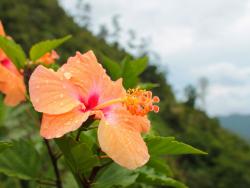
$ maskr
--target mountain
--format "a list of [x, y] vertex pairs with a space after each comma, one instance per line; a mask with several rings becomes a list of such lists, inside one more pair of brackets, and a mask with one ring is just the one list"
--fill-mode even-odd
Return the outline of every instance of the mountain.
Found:
[[218, 117], [220, 122], [223, 127], [239, 135], [243, 138], [250, 141], [250, 115], [245, 115], [235, 114], [231, 114], [233, 115], [223, 116]]

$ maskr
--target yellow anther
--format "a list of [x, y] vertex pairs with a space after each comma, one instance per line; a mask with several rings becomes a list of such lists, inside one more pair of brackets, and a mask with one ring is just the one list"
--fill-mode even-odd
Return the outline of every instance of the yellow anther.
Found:
[[145, 115], [151, 111], [153, 111], [157, 113], [159, 111], [159, 107], [155, 105], [154, 104], [154, 103], [158, 103], [160, 101], [159, 97], [155, 96], [152, 99], [152, 92], [136, 88], [137, 89], [130, 89], [127, 91], [127, 95], [125, 101], [124, 99], [124, 104], [126, 107], [128, 111], [130, 111], [131, 114], [136, 115], [144, 116]]

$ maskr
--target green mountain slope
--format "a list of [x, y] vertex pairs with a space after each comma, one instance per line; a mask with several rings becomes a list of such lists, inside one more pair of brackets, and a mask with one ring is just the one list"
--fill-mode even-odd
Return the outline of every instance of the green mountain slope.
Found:
[[[250, 147], [246, 142], [235, 135], [222, 128], [218, 120], [210, 118], [204, 113], [186, 105], [177, 102], [171, 88], [166, 79], [164, 74], [158, 71], [156, 66], [150, 65], [140, 78], [144, 81], [159, 83], [161, 87], [155, 88], [153, 92], [161, 98], [160, 113], [151, 115], [153, 128], [161, 134], [174, 136], [185, 142], [208, 152], [208, 156], [193, 156], [191, 155], [179, 157], [167, 157], [168, 162], [174, 170], [174, 174], [192, 188], [246, 188], [250, 187]], [[67, 56], [73, 55], [77, 49], [83, 52], [89, 49], [93, 49], [101, 61], [103, 54], [118, 62], [128, 55], [125, 51], [117, 47], [117, 45], [109, 45], [102, 39], [96, 37], [84, 28], [81, 28], [74, 23], [72, 18], [68, 17], [62, 9], [58, 5], [57, 0], [0, 0], [0, 18], [6, 27], [6, 31], [18, 42], [25, 47], [26, 52], [32, 43], [49, 38], [61, 37], [68, 34], [72, 34], [73, 38], [60, 49], [59, 53], [62, 57], [61, 61], [64, 62]]]
[[246, 115], [232, 114], [234, 115], [223, 116], [219, 117], [220, 122], [223, 127], [231, 131], [236, 133], [246, 140], [250, 140], [250, 115]]

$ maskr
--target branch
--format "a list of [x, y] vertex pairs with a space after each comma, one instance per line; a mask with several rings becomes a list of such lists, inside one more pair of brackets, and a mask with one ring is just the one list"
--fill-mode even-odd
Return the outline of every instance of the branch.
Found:
[[57, 160], [58, 160], [64, 155], [60, 152], [54, 155], [56, 159]]
[[84, 175], [82, 175], [78, 174], [79, 177], [81, 182], [84, 187], [85, 188], [91, 188], [91, 186], [90, 181], [87, 180]]
[[80, 141], [80, 136], [82, 131], [87, 131], [90, 125], [95, 121], [94, 116], [93, 114], [92, 117], [91, 115], [85, 123], [84, 121], [84, 123], [80, 129], [78, 131], [75, 139], [76, 141]]
[[97, 166], [93, 168], [90, 176], [89, 179], [90, 182], [93, 182], [98, 172], [101, 170], [102, 166]]
[[106, 162], [108, 163], [101, 165], [103, 166], [98, 166], [94, 167], [89, 177], [89, 180], [90, 184], [93, 182], [97, 174], [100, 170], [113, 162], [114, 161], [109, 161], [111, 162]]
[[55, 183], [43, 181], [44, 180], [37, 180], [35, 181], [39, 184], [51, 186], [55, 186], [56, 188], [57, 185]]
[[76, 141], [80, 141], [80, 139], [81, 131], [83, 130], [79, 129], [77, 133], [76, 140]]
[[57, 163], [57, 158], [55, 157], [49, 144], [49, 141], [45, 139], [43, 139], [45, 143], [50, 157], [54, 170], [56, 177], [56, 187], [58, 188], [62, 188], [62, 184], [60, 174]]
[[[55, 156], [53, 153], [51, 148], [49, 144], [49, 141], [45, 139], [43, 139], [46, 146], [52, 163], [56, 177], [56, 184], [52, 184], [58, 188], [62, 188], [62, 184], [60, 176], [60, 173], [58, 168], [57, 161], [59, 158], [59, 156]], [[34, 120], [38, 127], [39, 127], [40, 123], [36, 118], [34, 118], [29, 109], [26, 109], [27, 112], [30, 117]], [[48, 182], [42, 182], [41, 180], [37, 180], [37, 183], [43, 184], [47, 183], [48, 185]]]

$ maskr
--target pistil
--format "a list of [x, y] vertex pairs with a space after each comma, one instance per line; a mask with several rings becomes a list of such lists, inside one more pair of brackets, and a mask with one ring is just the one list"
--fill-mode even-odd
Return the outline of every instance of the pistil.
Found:
[[125, 99], [126, 98], [116, 98], [118, 99], [113, 99], [106, 102], [100, 104], [95, 107], [94, 106], [94, 110], [100, 110], [105, 108], [111, 105], [119, 103], [123, 103]]
[[95, 107], [94, 106], [94, 110], [100, 110], [105, 108], [111, 105], [120, 103], [124, 106], [125, 106], [128, 111], [133, 115], [137, 115], [142, 116], [147, 115], [150, 111], [154, 111], [156, 114], [159, 110], [159, 107], [154, 103], [159, 103], [160, 99], [156, 96], [152, 96], [152, 92], [150, 91], [142, 90], [137, 88], [135, 89], [129, 89], [127, 92], [126, 97], [114, 99], [108, 101], [100, 104]]

